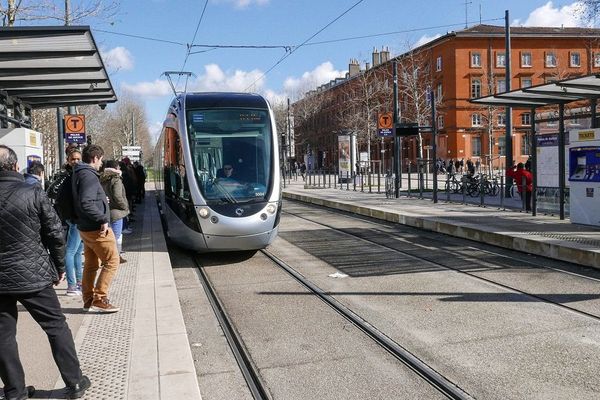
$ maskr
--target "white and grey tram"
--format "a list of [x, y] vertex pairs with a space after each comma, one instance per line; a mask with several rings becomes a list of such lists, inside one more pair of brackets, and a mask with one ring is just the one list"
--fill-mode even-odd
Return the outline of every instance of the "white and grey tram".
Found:
[[278, 138], [273, 113], [267, 101], [260, 95], [244, 93], [184, 93], [176, 96], [170, 105], [154, 155], [156, 187], [169, 238], [180, 246], [201, 252], [254, 250], [266, 247], [277, 235], [281, 209], [281, 180], [279, 164]]

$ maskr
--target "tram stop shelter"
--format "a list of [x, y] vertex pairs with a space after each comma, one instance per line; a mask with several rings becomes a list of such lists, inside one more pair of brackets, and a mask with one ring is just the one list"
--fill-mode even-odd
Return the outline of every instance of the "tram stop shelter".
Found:
[[470, 100], [473, 104], [489, 106], [506, 107], [531, 110], [532, 162], [533, 187], [532, 198], [532, 209], [535, 216], [536, 209], [537, 169], [537, 143], [535, 139], [535, 114], [537, 109], [549, 106], [558, 106], [558, 121], [559, 129], [558, 133], [559, 203], [560, 219], [565, 219], [565, 193], [566, 183], [565, 176], [566, 168], [565, 151], [566, 147], [565, 140], [564, 109], [566, 104], [574, 102], [589, 101], [590, 105], [591, 127], [595, 129], [598, 125], [596, 108], [598, 99], [600, 95], [600, 74], [592, 74], [584, 76], [556, 81], [551, 83], [543, 84]]
[[[106, 104], [116, 102], [117, 98], [111, 83], [90, 28], [86, 26], [38, 26], [34, 27], [0, 27], [0, 129], [6, 129], [11, 126], [32, 129], [32, 110], [90, 104], [97, 104], [103, 108]], [[58, 140], [62, 146], [61, 134]]]

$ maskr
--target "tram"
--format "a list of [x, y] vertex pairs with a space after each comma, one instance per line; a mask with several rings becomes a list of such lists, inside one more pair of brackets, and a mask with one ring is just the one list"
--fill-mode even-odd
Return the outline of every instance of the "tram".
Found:
[[244, 93], [183, 93], [177, 95], [170, 105], [154, 153], [155, 186], [169, 239], [181, 246], [198, 252], [243, 251], [261, 249], [270, 244], [277, 235], [281, 209], [281, 179], [279, 163], [278, 138], [274, 117], [268, 102], [261, 95]]

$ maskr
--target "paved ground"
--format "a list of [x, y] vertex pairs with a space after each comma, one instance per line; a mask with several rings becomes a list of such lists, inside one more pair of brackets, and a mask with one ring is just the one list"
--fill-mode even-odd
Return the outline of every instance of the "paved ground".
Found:
[[[134, 233], [124, 237], [127, 263], [121, 265], [111, 288], [111, 301], [120, 306], [121, 312], [110, 315], [102, 315], [82, 312], [80, 298], [65, 296], [65, 285], [58, 286], [57, 291], [75, 339], [83, 372], [91, 378], [92, 386], [84, 398], [94, 399], [201, 399], [188, 340], [157, 208], [153, 192], [149, 192], [144, 204], [138, 207]], [[24, 309], [20, 309], [18, 331], [19, 349], [26, 373], [28, 385], [34, 385], [38, 390], [34, 398], [64, 399], [63, 389], [64, 385], [54, 364], [46, 337]]]
[[554, 216], [540, 215], [534, 217], [527, 213], [511, 210], [503, 210], [496, 207], [482, 207], [475, 205], [439, 202], [435, 204], [429, 199], [420, 199], [413, 197], [401, 197], [397, 199], [387, 199], [384, 194], [371, 193], [334, 188], [316, 188], [304, 185], [304, 182], [291, 180], [283, 191], [285, 198], [302, 201], [412, 226], [534, 254], [593, 267], [600, 268], [600, 228], [574, 224], [567, 220], [561, 220]]

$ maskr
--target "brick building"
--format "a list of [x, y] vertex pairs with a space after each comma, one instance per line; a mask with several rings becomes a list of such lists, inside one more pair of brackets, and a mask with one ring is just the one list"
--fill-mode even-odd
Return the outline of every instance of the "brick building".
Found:
[[[426, 87], [432, 88], [436, 96], [438, 116], [438, 157], [445, 159], [480, 159], [483, 165], [503, 166], [504, 162], [505, 108], [491, 108], [470, 104], [469, 99], [506, 91], [505, 78], [506, 55], [504, 26], [478, 25], [467, 29], [449, 33], [397, 57], [391, 59], [387, 50], [374, 50], [371, 62], [362, 69], [356, 60], [351, 61], [347, 74], [318, 88], [293, 105], [295, 118], [296, 152], [301, 158], [304, 154], [313, 154], [316, 166], [332, 166], [337, 158], [337, 134], [353, 132], [358, 135], [359, 152], [369, 151], [371, 160], [380, 160], [383, 154], [382, 166], [387, 169], [391, 166], [393, 138], [377, 138], [375, 124], [377, 112], [392, 111], [393, 98], [392, 61], [396, 60], [398, 64], [400, 114], [403, 122], [418, 122], [420, 126], [429, 126], [431, 111], [425, 99]], [[542, 84], [561, 79], [600, 72], [600, 29], [574, 28], [511, 27], [511, 89]], [[531, 114], [527, 111], [512, 110], [514, 161], [525, 161], [529, 154]], [[419, 137], [411, 137], [403, 140], [403, 158], [414, 161], [419, 156], [428, 157], [424, 150], [419, 154]], [[431, 136], [424, 130], [421, 138], [423, 148], [429, 149]], [[567, 123], [567, 128], [580, 127], [581, 121], [573, 116]], [[551, 121], [538, 127], [546, 132], [553, 131], [555, 124]], [[357, 112], [362, 114], [363, 123], [350, 123]], [[536, 118], [551, 116], [553, 110], [541, 110]]]

